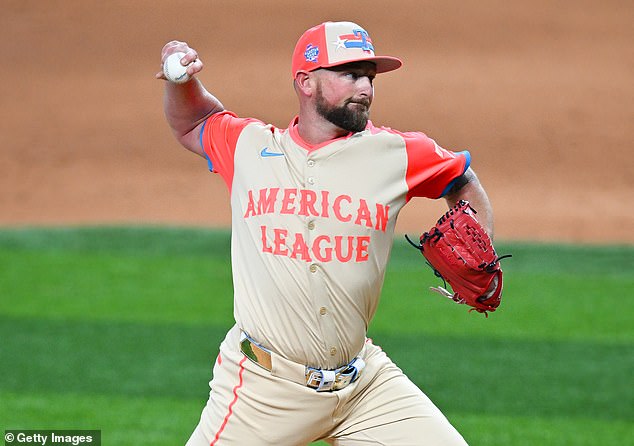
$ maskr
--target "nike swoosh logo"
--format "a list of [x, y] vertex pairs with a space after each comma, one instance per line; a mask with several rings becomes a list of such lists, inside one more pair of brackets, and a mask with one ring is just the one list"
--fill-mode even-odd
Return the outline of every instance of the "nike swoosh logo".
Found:
[[268, 147], [265, 147], [261, 150], [260, 155], [263, 157], [269, 157], [284, 156], [284, 154], [280, 152], [271, 152]]

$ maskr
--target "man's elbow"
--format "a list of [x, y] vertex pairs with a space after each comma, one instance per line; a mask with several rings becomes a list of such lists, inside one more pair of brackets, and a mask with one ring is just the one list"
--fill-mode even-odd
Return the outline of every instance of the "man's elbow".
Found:
[[462, 199], [466, 199], [465, 195], [469, 195], [469, 189], [476, 185], [481, 187], [478, 179], [474, 171], [469, 167], [462, 175], [453, 180], [453, 183], [451, 187], [444, 196], [445, 199], [450, 207], [451, 207], [457, 202]]
[[174, 131], [174, 135], [176, 139], [183, 147], [192, 152], [202, 157], [205, 157], [204, 151], [202, 146], [201, 135], [202, 124], [187, 132], [182, 134], [175, 132]]

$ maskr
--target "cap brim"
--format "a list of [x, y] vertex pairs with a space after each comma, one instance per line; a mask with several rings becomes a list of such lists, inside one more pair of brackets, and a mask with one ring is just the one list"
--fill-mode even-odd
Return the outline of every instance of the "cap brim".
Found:
[[347, 60], [338, 61], [335, 63], [325, 65], [321, 65], [314, 69], [321, 68], [329, 68], [355, 62], [366, 61], [375, 63], [376, 65], [377, 74], [379, 73], [383, 73], [395, 70], [402, 66], [402, 61], [396, 57], [388, 56], [373, 56], [375, 57], [358, 58]]

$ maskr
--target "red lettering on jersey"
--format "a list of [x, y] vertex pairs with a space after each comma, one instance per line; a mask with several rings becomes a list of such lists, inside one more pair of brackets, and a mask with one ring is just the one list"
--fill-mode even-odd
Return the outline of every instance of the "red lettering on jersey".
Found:
[[350, 261], [352, 257], [354, 249], [353, 247], [354, 237], [352, 236], [346, 236], [347, 242], [347, 252], [344, 257], [343, 250], [343, 236], [335, 236], [335, 251], [337, 259], [342, 263], [346, 263]]
[[248, 190], [248, 199], [247, 208], [243, 218], [247, 218], [254, 215], [258, 215], [255, 212], [255, 206], [253, 198], [253, 194], [252, 190]]
[[322, 211], [321, 216], [327, 218], [329, 217], [329, 211], [328, 213], [329, 205], [329, 192], [324, 190], [321, 195], [322, 195]]
[[297, 195], [297, 189], [295, 188], [284, 189], [284, 195], [282, 201], [282, 207], [280, 213], [283, 214], [294, 214], [296, 210], [294, 206], [294, 201]]
[[[356, 262], [366, 262], [369, 258], [369, 247], [371, 240], [370, 236], [335, 236], [333, 241], [333, 237], [326, 235], [317, 236], [309, 247], [302, 233], [289, 234], [287, 229], [279, 228], [274, 228], [272, 241], [267, 238], [267, 226], [261, 226], [262, 252], [278, 256], [288, 257], [306, 262], [311, 262], [315, 260], [326, 263], [336, 260], [342, 263], [348, 263], [354, 258]], [[292, 244], [292, 249], [288, 248], [287, 242]]]
[[367, 261], [369, 256], [368, 253], [370, 241], [370, 236], [357, 236], [356, 258], [356, 262], [362, 262]]
[[272, 253], [273, 252], [271, 247], [269, 245], [268, 247], [266, 232], [266, 226], [260, 226], [261, 230], [262, 248], [262, 252], [268, 253]]
[[354, 223], [358, 225], [363, 225], [362, 221], [365, 221], [365, 226], [372, 228], [372, 219], [367, 203], [364, 199], [359, 199], [359, 207], [357, 211], [357, 217]]
[[[259, 192], [258, 211], [258, 215], [270, 213], [273, 213], [275, 209], [275, 204], [279, 190], [279, 188], [272, 188], [270, 189], [261, 189]], [[267, 195], [267, 191], [269, 191], [268, 197]]]
[[375, 229], [384, 232], [386, 231], [386, 228], [389, 217], [389, 205], [384, 205], [377, 203], [376, 206], [376, 224]]
[[275, 228], [274, 231], [274, 246], [273, 255], [280, 255], [284, 256], [288, 255], [288, 249], [285, 244], [288, 233], [287, 229]]
[[313, 255], [316, 260], [323, 262], [328, 262], [332, 261], [332, 247], [328, 246], [323, 249], [323, 255], [322, 252], [322, 247], [320, 246], [322, 242], [326, 242], [326, 243], [330, 244], [330, 237], [325, 235], [320, 236], [316, 237], [313, 243], [312, 248]]
[[307, 245], [302, 234], [298, 232], [295, 237], [295, 241], [292, 246], [292, 251], [289, 257], [302, 260], [306, 262], [311, 262], [312, 260], [309, 254], [309, 250]]
[[319, 214], [315, 208], [315, 204], [317, 201], [317, 195], [315, 191], [311, 190], [302, 189], [300, 192], [300, 206], [299, 215], [306, 216], [312, 215], [317, 217]]
[[342, 222], [349, 222], [352, 218], [351, 213], [344, 217], [341, 212], [341, 201], [345, 200], [352, 204], [352, 197], [345, 195], [341, 195], [336, 197], [333, 205], [333, 211], [337, 219]]
[[[354, 199], [348, 195], [341, 195], [335, 196], [331, 207], [331, 192], [323, 190], [319, 192], [307, 189], [287, 188], [282, 190], [278, 188], [263, 188], [256, 192], [252, 190], [247, 191], [246, 209], [243, 218], [248, 218], [268, 214], [298, 215], [304, 217], [318, 217], [329, 218], [333, 217], [343, 223], [349, 223], [385, 232], [389, 221], [390, 206], [375, 202], [375, 209], [371, 210], [371, 206], [366, 199]], [[257, 202], [254, 196], [258, 196]]]

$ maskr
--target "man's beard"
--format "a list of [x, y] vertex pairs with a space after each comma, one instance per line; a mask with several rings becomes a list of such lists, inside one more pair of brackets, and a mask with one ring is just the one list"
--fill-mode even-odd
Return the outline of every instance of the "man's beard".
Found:
[[[370, 100], [365, 98], [354, 100], [348, 99], [343, 106], [338, 107], [327, 104], [322, 94], [321, 86], [318, 86], [316, 92], [316, 110], [320, 115], [333, 124], [340, 128], [350, 132], [360, 132], [365, 130], [368, 121], [369, 115]], [[348, 104], [356, 104], [351, 106]]]

